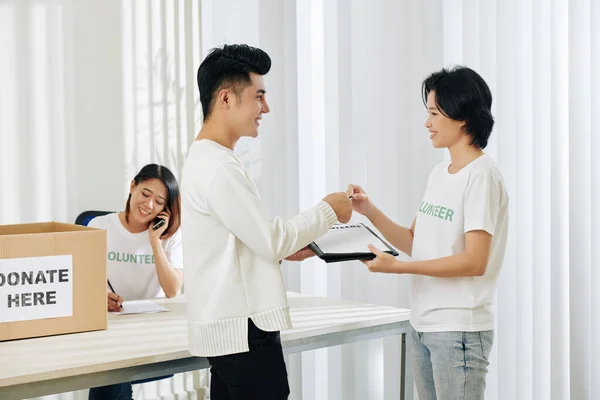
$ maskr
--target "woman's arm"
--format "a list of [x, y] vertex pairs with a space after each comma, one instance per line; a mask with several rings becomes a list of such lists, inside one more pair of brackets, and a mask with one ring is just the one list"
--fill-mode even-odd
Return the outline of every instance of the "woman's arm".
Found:
[[477, 276], [481, 276], [485, 273], [489, 259], [492, 237], [488, 232], [481, 230], [467, 232], [465, 235], [465, 252], [437, 259], [419, 261], [401, 262], [394, 257], [387, 253], [382, 252], [374, 247], [370, 247], [371, 251], [376, 254], [376, 258], [370, 261], [364, 261], [371, 272], [396, 273], [401, 274], [406, 273], [430, 276], [434, 277], [447, 278]]
[[347, 195], [352, 199], [352, 205], [354, 210], [368, 218], [369, 220], [384, 237], [393, 246], [411, 257], [413, 242], [416, 218], [414, 219], [410, 229], [404, 227], [397, 224], [390, 219], [372, 203], [364, 189], [358, 185], [348, 185]]
[[155, 260], [156, 270], [159, 282], [166, 296], [170, 298], [175, 296], [180, 292], [183, 282], [183, 271], [178, 268], [173, 268], [163, 247], [160, 239], [151, 238], [151, 244]]
[[[170, 298], [176, 296], [180, 291], [183, 284], [183, 271], [179, 268], [174, 268], [171, 264], [170, 258], [163, 246], [161, 236], [166, 230], [169, 224], [170, 215], [168, 211], [164, 211], [159, 213], [158, 217], [165, 220], [165, 224], [156, 230], [150, 227], [149, 235], [150, 243], [152, 247], [157, 275], [160, 284], [166, 296]], [[178, 252], [179, 257], [174, 257], [181, 262], [181, 246], [180, 231], [177, 232], [170, 240], [175, 240], [174, 248], [170, 247], [170, 252]]]
[[372, 211], [366, 215], [365, 215], [369, 220], [391, 245], [398, 249], [410, 257], [412, 253], [414, 233], [416, 218], [414, 219], [410, 229], [397, 224], [390, 219], [381, 211], [377, 208], [373, 207]]

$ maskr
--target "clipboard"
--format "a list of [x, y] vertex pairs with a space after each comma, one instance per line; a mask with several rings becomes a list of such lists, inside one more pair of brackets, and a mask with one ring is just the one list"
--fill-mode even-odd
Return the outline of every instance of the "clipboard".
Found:
[[334, 225], [325, 235], [309, 244], [308, 246], [316, 255], [327, 263], [360, 260], [370, 260], [375, 258], [375, 255], [369, 251], [367, 245], [371, 244], [383, 251], [394, 256], [399, 256], [398, 252], [363, 223], [345, 225], [339, 224]]

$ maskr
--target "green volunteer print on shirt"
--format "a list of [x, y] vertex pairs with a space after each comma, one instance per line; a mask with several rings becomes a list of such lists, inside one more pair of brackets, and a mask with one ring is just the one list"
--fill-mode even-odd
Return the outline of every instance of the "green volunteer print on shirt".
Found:
[[449, 208], [444, 206], [431, 204], [423, 201], [418, 211], [419, 212], [424, 215], [435, 217], [452, 222], [452, 218], [454, 214], [453, 210]]
[[130, 263], [139, 264], [155, 264], [154, 255], [142, 254], [135, 254], [118, 252], [110, 251], [108, 254], [108, 260], [113, 261]]

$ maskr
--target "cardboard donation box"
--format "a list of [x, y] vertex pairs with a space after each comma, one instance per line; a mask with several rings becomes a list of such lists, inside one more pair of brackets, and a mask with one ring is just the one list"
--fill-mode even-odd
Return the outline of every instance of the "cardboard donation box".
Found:
[[106, 231], [75, 225], [54, 222], [0, 226], [0, 341], [106, 329], [107, 325], [106, 284]]

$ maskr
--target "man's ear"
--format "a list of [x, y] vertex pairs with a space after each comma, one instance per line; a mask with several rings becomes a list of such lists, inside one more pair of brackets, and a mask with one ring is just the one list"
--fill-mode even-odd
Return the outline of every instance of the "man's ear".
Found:
[[228, 109], [232, 104], [233, 98], [234, 96], [230, 89], [222, 89], [218, 94], [216, 102], [216, 104], [214, 105], [224, 108]]

